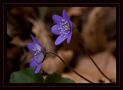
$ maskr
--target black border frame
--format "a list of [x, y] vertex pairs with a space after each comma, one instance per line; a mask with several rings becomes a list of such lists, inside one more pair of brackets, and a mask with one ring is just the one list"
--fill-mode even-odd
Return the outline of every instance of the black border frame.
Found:
[[[120, 87], [120, 22], [119, 24], [120, 20], [120, 3], [82, 3], [84, 4], [80, 3], [82, 4], [78, 3], [68, 3], [70, 4], [64, 3], [51, 3], [53, 4], [49, 3], [51, 4], [47, 3], [42, 3], [44, 4], [40, 3], [4, 3], [3, 6], [4, 13], [3, 14], [3, 27], [4, 25], [3, 32], [4, 30], [3, 35], [3, 50], [4, 48], [3, 53], [4, 54], [3, 57], [4, 57], [3, 62], [3, 87], [20, 87], [20, 86], [23, 87]], [[117, 76], [117, 82], [119, 83], [113, 84], [97, 84], [99, 83], [91, 84], [26, 84], [26, 85], [24, 84], [10, 84], [6, 82], [6, 77], [5, 79], [6, 71], [5, 73], [6, 69], [6, 65], [5, 67], [6, 63], [6, 43], [5, 41], [7, 40], [6, 35], [6, 16], [7, 18], [6, 13], [6, 7], [10, 7], [11, 6], [35, 6], [33, 7], [37, 6], [41, 6], [44, 7], [42, 6], [54, 7], [59, 6], [57, 7], [76, 6], [92, 6], [90, 7], [95, 6], [116, 6], [117, 8], [117, 27], [116, 25], [117, 29], [117, 41], [116, 39], [117, 43], [117, 60], [118, 58], [117, 65], [117, 73], [118, 71]], [[20, 85], [18, 86], [16, 85]]]
[[[3, 19], [4, 18], [0, 18], [0, 51], [3, 51], [2, 45], [3, 41], [2, 32], [3, 34], [3, 21], [2, 23]], [[0, 52], [0, 73], [1, 71], [0, 76], [0, 87], [1, 87], [3, 82], [2, 78], [3, 76], [2, 75], [3, 69], [3, 65], [2, 61], [3, 63], [2, 57], [3, 59], [3, 54], [4, 53]], [[2, 12], [3, 12], [3, 8], [1, 3], [0, 6], [0, 14], [1, 12], [0, 17], [3, 17]]]

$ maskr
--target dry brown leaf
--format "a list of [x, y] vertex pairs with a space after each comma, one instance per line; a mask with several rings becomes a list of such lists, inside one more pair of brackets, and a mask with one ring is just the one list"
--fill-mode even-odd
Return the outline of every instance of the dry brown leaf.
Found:
[[[64, 68], [67, 66], [63, 64], [63, 63], [58, 57], [54, 56], [55, 57], [47, 57], [43, 63], [43, 67], [44, 71], [50, 74], [55, 73], [53, 72], [58, 73], [62, 73], [64, 69]], [[73, 54], [73, 52], [69, 50], [70, 51], [59, 51], [58, 54], [60, 57], [64, 59], [66, 63], [69, 63]]]
[[20, 47], [24, 47], [30, 42], [32, 41], [30, 40], [24, 40], [26, 41], [21, 40], [21, 37], [20, 39], [17, 35], [16, 37], [14, 37], [12, 41], [10, 43]]
[[[102, 52], [104, 53], [100, 53], [96, 55], [95, 55], [92, 57], [94, 60], [105, 74], [111, 79], [115, 82], [116, 82], [116, 60], [113, 55], [108, 52]], [[91, 80], [96, 83], [99, 83], [99, 80], [103, 80], [105, 84], [106, 83], [109, 83], [109, 81], [102, 76], [97, 69], [98, 68], [95, 68], [94, 64], [90, 61], [88, 57], [86, 57], [82, 59], [81, 57], [80, 61], [74, 70], [78, 72], [82, 75], [89, 79], [90, 80]], [[61, 76], [69, 78], [73, 80], [77, 83], [85, 83], [87, 82], [79, 77], [80, 76], [75, 75], [75, 73], [71, 72], [67, 73], [66, 73]]]

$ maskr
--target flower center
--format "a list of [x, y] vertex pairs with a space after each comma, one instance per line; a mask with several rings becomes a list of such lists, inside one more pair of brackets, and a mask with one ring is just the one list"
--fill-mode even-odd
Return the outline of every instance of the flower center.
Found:
[[67, 31], [70, 29], [69, 25], [67, 23], [65, 26]]
[[34, 55], [35, 55], [39, 54], [41, 51], [41, 47], [37, 44], [35, 44], [35, 48], [31, 49], [35, 52]]
[[62, 22], [60, 24], [61, 28], [66, 31], [69, 31], [70, 29], [70, 27], [68, 21], [67, 21], [64, 19], [62, 19]]

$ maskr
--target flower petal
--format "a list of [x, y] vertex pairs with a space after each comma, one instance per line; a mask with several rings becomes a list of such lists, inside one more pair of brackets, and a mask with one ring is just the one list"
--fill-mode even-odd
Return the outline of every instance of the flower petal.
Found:
[[41, 46], [41, 45], [37, 38], [36, 38], [31, 34], [30, 33], [31, 39], [32, 37], [33, 42]]
[[62, 18], [62, 17], [57, 15], [53, 15], [52, 18], [55, 23], [59, 24], [61, 22]]
[[39, 73], [40, 70], [42, 66], [42, 64], [39, 64], [36, 68], [34, 73], [36, 74]]
[[60, 34], [60, 30], [58, 30], [59, 26], [60, 25], [54, 25], [51, 29], [52, 33], [57, 34], [55, 35], [59, 35]]
[[72, 36], [72, 32], [71, 31], [67, 38], [67, 43], [69, 44]]
[[42, 63], [42, 62], [44, 59], [44, 53], [41, 52], [41, 53], [33, 57], [33, 58], [30, 63], [30, 67], [34, 68], [37, 67], [38, 64]]
[[41, 51], [41, 49], [42, 49], [40, 45], [33, 43], [31, 43], [27, 45], [28, 50], [35, 55], [37, 51]]
[[41, 63], [44, 59], [45, 56], [44, 53], [41, 52], [41, 53], [37, 55], [37, 59], [36, 57], [38, 63]]
[[66, 35], [62, 34], [56, 39], [55, 44], [56, 45], [58, 45], [62, 43], [67, 37]]
[[63, 10], [63, 19], [64, 17], [67, 21], [69, 18], [69, 17], [66, 11], [67, 10]]
[[30, 63], [30, 67], [34, 68], [38, 65], [36, 61], [32, 59], [32, 61]]
[[40, 52], [42, 53], [40, 53], [37, 55], [33, 57], [33, 59], [37, 64], [41, 63], [44, 59], [44, 53]]
[[33, 53], [35, 53], [33, 49], [35, 48], [35, 45], [32, 43], [31, 43], [27, 45], [28, 50]]
[[70, 30], [72, 33], [73, 27], [73, 23], [69, 20], [68, 21], [70, 26]]

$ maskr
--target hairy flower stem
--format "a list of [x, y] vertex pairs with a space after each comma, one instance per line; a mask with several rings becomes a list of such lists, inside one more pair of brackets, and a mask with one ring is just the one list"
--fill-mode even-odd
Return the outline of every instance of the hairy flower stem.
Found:
[[89, 82], [90, 83], [95, 83], [89, 80], [83, 76], [79, 74], [79, 73], [74, 70], [72, 69], [74, 68], [72, 68], [59, 56], [55, 53], [51, 52], [46, 52], [46, 54], [52, 54], [58, 57], [67, 67], [77, 75], [83, 79]]
[[114, 82], [104, 74], [104, 73], [99, 67], [96, 63], [88, 53], [86, 49], [84, 48], [85, 51], [88, 56], [92, 62], [98, 70], [106, 79], [112, 83]]

